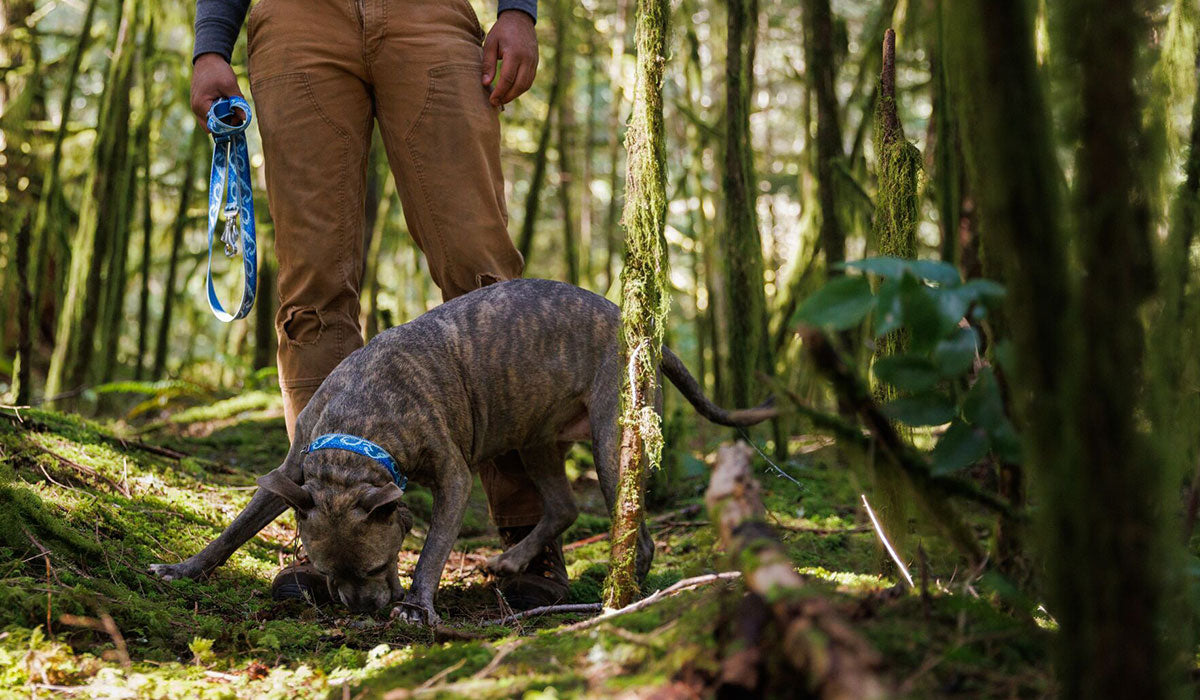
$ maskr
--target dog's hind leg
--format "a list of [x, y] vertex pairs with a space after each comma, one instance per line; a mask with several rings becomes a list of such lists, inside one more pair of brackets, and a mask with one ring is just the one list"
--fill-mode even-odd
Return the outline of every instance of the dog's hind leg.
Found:
[[[615, 514], [619, 475], [621, 434], [618, 419], [619, 404], [620, 368], [619, 355], [614, 349], [613, 354], [598, 371], [589, 408], [593, 454], [597, 475], [610, 517]], [[639, 528], [638, 546], [636, 560], [636, 571], [639, 581], [644, 580], [649, 571], [654, 555], [654, 544], [647, 526], [643, 520]], [[661, 415], [661, 392], [657, 403]]]
[[525, 470], [541, 496], [543, 507], [542, 517], [530, 533], [513, 547], [489, 560], [486, 565], [488, 570], [498, 576], [512, 575], [524, 570], [532, 560], [546, 545], [555, 541], [576, 519], [578, 511], [564, 468], [564, 451], [560, 442], [519, 449]]

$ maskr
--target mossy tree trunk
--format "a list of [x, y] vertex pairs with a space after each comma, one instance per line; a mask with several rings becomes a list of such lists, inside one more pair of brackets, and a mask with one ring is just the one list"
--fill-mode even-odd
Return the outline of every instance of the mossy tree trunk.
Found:
[[[911, 260], [917, 257], [917, 229], [920, 200], [918, 191], [922, 157], [918, 149], [906, 139], [898, 112], [896, 89], [896, 34], [890, 27], [884, 34], [879, 91], [875, 114], [875, 149], [877, 160], [878, 191], [874, 209], [873, 230], [874, 246], [878, 254]], [[894, 331], [881, 338], [874, 359], [904, 352], [905, 340], [901, 331]], [[877, 402], [885, 403], [896, 395], [892, 387], [877, 381], [873, 389]]]
[[147, 364], [147, 354], [150, 330], [149, 313], [150, 281], [153, 230], [152, 201], [152, 150], [150, 122], [154, 111], [154, 85], [152, 68], [155, 58], [155, 19], [151, 5], [146, 34], [146, 45], [141, 66], [143, 116], [138, 128], [139, 140], [142, 145], [141, 155], [142, 183], [140, 192], [142, 242], [139, 274], [140, 284], [138, 303], [137, 342], [134, 379], [142, 380]]
[[749, 123], [758, 17], [758, 0], [735, 0], [728, 4], [727, 28], [725, 137], [722, 181], [725, 221], [719, 236], [728, 313], [727, 373], [732, 403], [737, 406], [750, 406], [756, 398], [756, 372], [773, 373], [767, 336], [767, 313], [764, 283], [764, 263], [755, 207], [757, 201]]
[[1168, 640], [1167, 572], [1178, 564], [1164, 537], [1164, 503], [1170, 502], [1174, 489], [1137, 423], [1144, 347], [1140, 313], [1156, 286], [1151, 249], [1153, 215], [1148, 207], [1156, 164], [1148, 155], [1138, 77], [1150, 6], [1149, 2], [1065, 0], [1050, 7], [1062, 53], [1079, 70], [1078, 83], [1069, 90], [1078, 102], [1076, 130], [1080, 145], [1076, 154], [1073, 205], [1082, 275], [1075, 315], [1082, 350], [1074, 360], [1074, 384], [1068, 388], [1068, 423], [1078, 438], [1072, 453], [1052, 470], [1056, 493], [1072, 495], [1047, 504], [1058, 546], [1049, 558], [1056, 614], [1063, 638], [1075, 643], [1060, 645], [1058, 671], [1064, 697], [1165, 697], [1174, 683], [1167, 676], [1181, 659]]
[[85, 383], [93, 359], [97, 326], [102, 317], [103, 269], [114, 241], [120, 234], [122, 212], [126, 212], [130, 101], [134, 59], [137, 51], [138, 0], [120, 0], [120, 21], [103, 94], [92, 165], [85, 189], [87, 193], [79, 217], [80, 224], [74, 239], [67, 291], [58, 320], [54, 349], [47, 377], [46, 396], [52, 398], [66, 389], [76, 390]]
[[832, 13], [829, 0], [805, 0], [804, 13], [806, 20], [805, 45], [810, 83], [817, 110], [817, 137], [816, 142], [817, 162], [818, 200], [820, 212], [820, 239], [825, 258], [827, 275], [840, 274], [835, 266], [845, 261], [845, 234], [838, 216], [835, 171], [837, 162], [845, 158], [839, 115], [839, 107], [835, 90], [835, 75]]
[[637, 591], [636, 560], [638, 534], [644, 515], [644, 485], [647, 471], [659, 464], [662, 449], [661, 420], [654, 408], [659, 389], [657, 374], [670, 298], [667, 276], [665, 152], [662, 95], [669, 3], [665, 0], [638, 0], [636, 33], [637, 69], [632, 112], [626, 136], [627, 162], [625, 205], [622, 222], [626, 232], [626, 250], [622, 275], [622, 357], [629, 370], [622, 372], [620, 424], [621, 434], [617, 503], [613, 514], [610, 568], [605, 585], [604, 604], [611, 608], [626, 606]]
[[580, 282], [579, 245], [576, 215], [578, 210], [575, 177], [573, 170], [573, 160], [575, 145], [575, 116], [576, 108], [573, 86], [573, 66], [568, 56], [574, 56], [574, 51], [567, 46], [571, 43], [573, 12], [573, 5], [561, 0], [556, 5], [557, 31], [563, 35], [557, 43], [564, 54], [561, 78], [560, 95], [556, 114], [558, 182], [557, 191], [562, 219], [563, 249], [567, 281], [577, 286]]
[[1041, 490], [1041, 520], [1050, 610], [1059, 624], [1056, 670], [1062, 697], [1164, 697], [1171, 687], [1164, 671], [1180, 658], [1170, 646], [1164, 611], [1164, 571], [1175, 562], [1162, 538], [1163, 503], [1169, 503], [1161, 467], [1153, 458], [1135, 424], [1142, 356], [1139, 308], [1150, 293], [1149, 213], [1144, 210], [1141, 104], [1133, 82], [1147, 9], [1134, 2], [1065, 3], [1055, 8], [1062, 32], [1055, 35], [1081, 72], [1063, 89], [1078, 98], [1078, 150], [1074, 217], [1083, 272], [1076, 292], [1071, 283], [1062, 228], [1060, 178], [1055, 159], [1052, 124], [1038, 74], [1033, 19], [1026, 4], [957, 0], [947, 5], [949, 65], [953, 65], [970, 178], [978, 197], [981, 233], [988, 253], [998, 258], [1007, 284], [1009, 317], [1017, 367], [1011, 378], [1035, 483]]

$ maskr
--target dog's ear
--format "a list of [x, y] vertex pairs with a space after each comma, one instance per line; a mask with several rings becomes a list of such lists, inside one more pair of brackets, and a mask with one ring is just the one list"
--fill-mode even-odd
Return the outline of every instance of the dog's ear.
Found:
[[280, 497], [299, 514], [303, 515], [315, 505], [311, 494], [285, 474], [276, 469], [258, 478], [257, 483], [260, 487]]
[[393, 483], [366, 491], [359, 499], [358, 506], [366, 513], [368, 518], [380, 518], [391, 514], [403, 495], [403, 491]]

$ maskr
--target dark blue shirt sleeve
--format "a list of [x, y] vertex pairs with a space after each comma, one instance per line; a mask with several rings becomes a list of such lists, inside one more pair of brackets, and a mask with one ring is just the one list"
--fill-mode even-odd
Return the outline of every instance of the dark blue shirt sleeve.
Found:
[[[196, 0], [195, 41], [193, 59], [204, 53], [217, 53], [229, 62], [251, 0]], [[537, 0], [498, 0], [498, 13], [513, 9], [525, 12], [536, 21], [537, 11]]]
[[513, 9], [522, 11], [526, 13], [536, 21], [537, 15], [537, 0], [499, 0], [498, 5], [498, 14]]
[[218, 53], [227, 61], [229, 61], [249, 5], [249, 0], [197, 0], [195, 22], [194, 26], [195, 36], [193, 59], [204, 53]]

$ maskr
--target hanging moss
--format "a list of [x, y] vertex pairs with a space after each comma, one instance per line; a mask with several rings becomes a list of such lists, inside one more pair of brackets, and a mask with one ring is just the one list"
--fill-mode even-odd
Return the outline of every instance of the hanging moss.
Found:
[[622, 355], [627, 367], [622, 385], [620, 420], [621, 434], [620, 473], [616, 507], [613, 515], [612, 552], [604, 603], [613, 608], [628, 605], [637, 589], [635, 565], [639, 524], [643, 520], [645, 472], [660, 462], [662, 446], [660, 418], [655, 411], [657, 373], [670, 299], [667, 275], [665, 152], [662, 107], [662, 87], [666, 32], [669, 4], [663, 0], [639, 0], [636, 25], [637, 75], [633, 108], [626, 137], [627, 165], [625, 204], [622, 222], [626, 232], [625, 264], [621, 274], [622, 302]]

